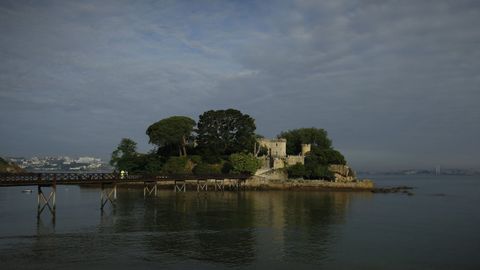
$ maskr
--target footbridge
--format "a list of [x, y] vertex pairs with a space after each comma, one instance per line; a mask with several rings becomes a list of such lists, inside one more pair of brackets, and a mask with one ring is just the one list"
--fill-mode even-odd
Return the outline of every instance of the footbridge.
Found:
[[187, 182], [191, 186], [196, 187], [197, 192], [210, 190], [215, 191], [222, 191], [229, 190], [238, 191], [242, 190], [249, 175], [228, 174], [214, 175], [186, 175], [145, 174], [123, 175], [116, 173], [0, 173], [0, 187], [23, 186], [37, 186], [37, 216], [39, 217], [44, 210], [48, 209], [54, 218], [56, 211], [56, 189], [57, 185], [97, 185], [101, 187], [100, 206], [101, 211], [108, 203], [114, 208], [117, 197], [117, 185], [130, 184], [143, 184], [143, 188], [144, 196], [157, 196], [158, 184], [165, 184], [170, 183], [173, 187], [173, 192], [186, 192], [187, 188]]

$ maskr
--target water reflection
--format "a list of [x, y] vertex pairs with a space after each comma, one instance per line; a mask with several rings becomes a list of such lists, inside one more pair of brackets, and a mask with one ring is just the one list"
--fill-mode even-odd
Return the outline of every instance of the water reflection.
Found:
[[[425, 179], [417, 177], [410, 179], [420, 186], [413, 197], [399, 194], [380, 194], [343, 192], [247, 192], [203, 193], [189, 192], [176, 194], [169, 190], [160, 192], [157, 197], [144, 198], [142, 187], [120, 190], [116, 207], [100, 211], [99, 189], [70, 186], [68, 191], [58, 192], [55, 228], [51, 226], [49, 215], [43, 215], [39, 224], [36, 218], [36, 196], [21, 194], [21, 188], [0, 188], [0, 269], [7, 269], [130, 269], [134, 268], [151, 269], [223, 269], [227, 267], [242, 269], [357, 269], [413, 268], [458, 269], [479, 269], [480, 259], [475, 255], [479, 245], [478, 178], [446, 178]], [[447, 197], [429, 196], [434, 193], [448, 193]]]
[[55, 231], [55, 221], [56, 221], [55, 217], [47, 218], [43, 218], [42, 216], [38, 216], [37, 219], [37, 235], [44, 235], [53, 234]]
[[270, 192], [175, 193], [166, 191], [160, 193], [155, 197], [142, 198], [138, 190], [121, 190], [115, 211], [108, 218], [102, 217], [98, 232], [112, 231], [121, 234], [141, 232], [143, 239], [136, 239], [141, 242], [149, 260], [155, 260], [155, 256], [167, 254], [173, 256], [220, 263], [235, 264], [248, 264], [256, 260], [258, 256], [294, 261], [317, 262], [325, 259], [329, 246], [333, 245], [334, 235], [331, 227], [344, 222], [350, 194], [338, 192]]
[[[121, 269], [134, 262], [143, 264], [147, 262], [159, 265], [199, 262], [222, 266], [237, 266], [260, 265], [267, 266], [274, 261], [312, 263], [317, 265], [327, 258], [329, 250], [335, 245], [335, 226], [344, 222], [351, 194], [347, 193], [309, 192], [211, 192], [207, 193], [160, 191], [156, 197], [143, 197], [142, 189], [120, 189], [116, 206], [102, 211], [95, 209], [85, 213], [85, 218], [94, 218], [95, 212], [100, 213], [97, 226], [57, 232], [47, 229], [45, 224], [39, 223], [37, 234], [29, 245], [24, 243], [13, 250], [2, 250], [0, 257], [2, 260], [13, 252], [20, 252], [27, 255], [36, 265], [46, 263], [45, 256], [65, 266], [92, 264], [116, 265]], [[57, 218], [57, 224], [68, 222], [60, 214]]]

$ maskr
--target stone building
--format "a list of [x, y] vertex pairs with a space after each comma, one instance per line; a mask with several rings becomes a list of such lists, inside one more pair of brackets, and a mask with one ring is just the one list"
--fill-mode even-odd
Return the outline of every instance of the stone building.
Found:
[[283, 158], [287, 156], [286, 151], [286, 144], [287, 140], [282, 138], [278, 139], [271, 139], [261, 138], [257, 140], [257, 142], [260, 146], [261, 147], [265, 147], [268, 151], [267, 156]]
[[311, 144], [302, 144], [302, 148], [301, 152], [297, 155], [287, 155], [286, 150], [286, 146], [287, 140], [282, 138], [278, 139], [270, 139], [262, 138], [257, 140], [258, 145], [267, 149], [267, 154], [263, 156], [259, 157], [263, 163], [262, 169], [278, 169], [297, 164], [298, 163], [304, 164], [305, 156], [311, 149]]
[[[258, 157], [262, 162], [262, 167], [256, 173], [256, 175], [262, 175], [268, 178], [276, 179], [282, 177], [286, 180], [287, 176], [284, 171], [282, 176], [282, 171], [274, 171], [275, 169], [279, 169], [294, 165], [298, 163], [303, 164], [305, 163], [305, 157], [311, 150], [311, 144], [301, 144], [301, 152], [296, 155], [287, 155], [286, 150], [286, 146], [287, 140], [282, 138], [278, 139], [268, 139], [262, 138], [257, 140], [258, 146], [267, 149], [267, 153]], [[336, 164], [332, 164], [327, 168], [333, 173], [335, 182], [351, 182], [355, 180], [356, 176], [354, 171], [346, 165]]]

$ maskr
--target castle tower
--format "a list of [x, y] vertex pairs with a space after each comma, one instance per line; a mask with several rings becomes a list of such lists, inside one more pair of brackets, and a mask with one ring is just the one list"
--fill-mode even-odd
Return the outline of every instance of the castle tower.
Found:
[[262, 138], [262, 139], [257, 140], [260, 146], [265, 147], [268, 149], [268, 155], [272, 157], [277, 157], [282, 158], [286, 157], [286, 139], [281, 138], [279, 139], [273, 139], [271, 140]]
[[304, 156], [309, 152], [311, 151], [311, 144], [301, 144], [301, 148], [302, 150], [301, 155]]
[[271, 152], [271, 156], [275, 157], [279, 157], [281, 158], [286, 157], [286, 139], [281, 138], [276, 140], [271, 140], [270, 145]]

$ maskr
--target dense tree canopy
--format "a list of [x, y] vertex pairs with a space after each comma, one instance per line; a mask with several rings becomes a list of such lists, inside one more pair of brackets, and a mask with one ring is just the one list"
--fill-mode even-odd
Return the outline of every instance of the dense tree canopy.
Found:
[[[194, 120], [184, 116], [174, 116], [163, 119], [149, 126], [146, 131], [151, 143], [158, 146], [147, 154], [137, 153], [135, 142], [127, 138], [122, 139], [116, 150], [112, 154], [111, 165], [117, 169], [143, 173], [193, 174], [244, 173], [254, 174], [262, 163], [256, 156], [267, 154], [267, 149], [257, 144], [256, 139], [262, 137], [254, 133], [256, 128], [254, 119], [248, 115], [234, 109], [225, 110], [210, 110], [200, 115], [196, 130]], [[332, 143], [325, 130], [317, 128], [301, 128], [282, 132], [277, 137], [287, 139], [287, 155], [297, 155], [302, 152], [301, 144], [311, 144], [311, 151], [306, 155], [304, 164], [296, 164], [285, 168], [290, 177], [303, 177], [307, 179], [333, 179], [333, 175], [327, 167], [331, 164], [346, 164], [344, 156], [332, 147]], [[190, 154], [187, 158], [187, 149]]]
[[149, 137], [150, 141], [149, 142], [156, 145], [160, 148], [177, 148], [178, 150], [179, 156], [186, 156], [187, 154], [186, 147], [191, 136], [193, 129], [195, 125], [195, 121], [188, 117], [182, 116], [173, 116], [168, 118], [163, 119], [149, 126], [146, 133]]
[[204, 155], [221, 156], [228, 155], [245, 151], [252, 151], [255, 143], [255, 134], [254, 132], [256, 128], [253, 118], [246, 114], [242, 114], [240, 111], [232, 109], [228, 109], [226, 110], [211, 110], [206, 112], [199, 116], [199, 120], [196, 131], [197, 135], [196, 141], [200, 150]]
[[327, 133], [324, 129], [314, 128], [302, 128], [286, 131], [281, 133], [276, 137], [281, 138], [285, 138], [287, 141], [287, 154], [292, 155], [298, 155], [301, 151], [301, 144], [311, 144], [312, 148], [316, 148], [320, 150], [331, 149], [331, 141], [328, 137]]

